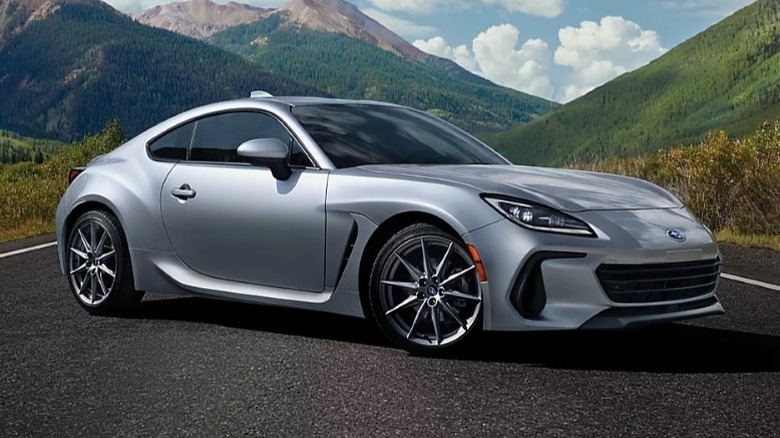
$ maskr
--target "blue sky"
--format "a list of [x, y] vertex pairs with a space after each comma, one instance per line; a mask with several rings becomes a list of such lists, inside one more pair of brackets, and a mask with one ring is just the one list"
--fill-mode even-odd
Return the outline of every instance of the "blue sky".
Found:
[[[623, 73], [645, 65], [670, 49], [748, 4], [754, 0], [354, 0], [354, 5], [426, 52], [453, 59], [464, 67], [502, 85], [561, 102], [568, 102]], [[157, 0], [108, 0], [110, 4], [125, 12], [134, 12], [166, 1]], [[245, 0], [250, 4], [271, 7], [282, 5], [285, 0]]]

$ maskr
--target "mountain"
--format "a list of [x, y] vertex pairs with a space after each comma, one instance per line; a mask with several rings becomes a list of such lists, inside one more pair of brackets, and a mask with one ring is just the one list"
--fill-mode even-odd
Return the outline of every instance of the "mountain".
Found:
[[97, 0], [4, 0], [0, 2], [0, 45], [5, 41], [16, 33], [22, 30], [29, 24], [35, 21], [43, 19], [55, 12], [64, 4], [78, 4], [92, 6], [104, 9], [106, 11], [118, 15], [122, 14], [110, 6]]
[[226, 28], [258, 21], [274, 13], [282, 14], [286, 17], [285, 24], [289, 26], [298, 26], [309, 29], [344, 34], [376, 46], [406, 58], [422, 61], [434, 57], [427, 54], [361, 12], [357, 7], [343, 0], [293, 0], [276, 9], [262, 9], [239, 3], [231, 2], [224, 5], [219, 5], [210, 0], [192, 0], [156, 6], [131, 16], [141, 23], [201, 39], [205, 39]]
[[[168, 117], [191, 107], [219, 100], [247, 96], [251, 90], [262, 89], [281, 94], [325, 94], [315, 88], [267, 71], [241, 57], [193, 39], [137, 23], [97, 0], [0, 0], [0, 9], [5, 25], [2, 30], [7, 37], [0, 47], [0, 127], [30, 136], [71, 139], [99, 131], [109, 120], [118, 117], [128, 135], [132, 135]], [[27, 6], [35, 3], [39, 8]]]
[[699, 141], [708, 131], [724, 129], [732, 135], [741, 136], [755, 130], [762, 121], [780, 117], [780, 0], [759, 0], [682, 44], [647, 66], [622, 76], [524, 127], [483, 138], [516, 162], [557, 165], [569, 162], [596, 161], [607, 157], [635, 155]]
[[312, 85], [338, 97], [389, 101], [430, 111], [474, 133], [496, 132], [524, 124], [557, 108], [558, 104], [497, 85], [473, 74], [451, 62], [422, 52], [344, 0], [292, 0], [267, 18], [253, 23], [232, 27], [211, 37], [210, 43], [241, 55], [271, 71]]
[[432, 57], [414, 46], [370, 17], [361, 12], [357, 7], [343, 0], [293, 0], [280, 8], [277, 12], [286, 16], [286, 26], [299, 26], [307, 29], [347, 35], [403, 57], [420, 61], [426, 60]]
[[210, 0], [192, 0], [163, 5], [155, 6], [140, 13], [131, 15], [132, 18], [144, 24], [173, 31], [194, 38], [205, 39], [229, 27], [253, 22], [268, 16], [274, 10], [259, 8], [239, 3], [231, 2], [223, 5], [217, 4]]

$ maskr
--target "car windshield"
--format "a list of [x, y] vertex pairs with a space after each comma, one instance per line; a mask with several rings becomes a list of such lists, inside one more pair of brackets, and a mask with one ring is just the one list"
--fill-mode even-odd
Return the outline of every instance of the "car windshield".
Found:
[[336, 167], [343, 168], [373, 164], [508, 164], [503, 158], [491, 149], [445, 122], [426, 113], [402, 107], [372, 104], [327, 104], [295, 107], [292, 112]]

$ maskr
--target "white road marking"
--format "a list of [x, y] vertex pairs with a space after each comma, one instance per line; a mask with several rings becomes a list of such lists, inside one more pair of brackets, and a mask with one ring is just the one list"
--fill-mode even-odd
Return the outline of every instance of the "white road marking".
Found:
[[[722, 273], [720, 277], [733, 281], [739, 282], [780, 292], [780, 286], [760, 281], [738, 276], [725, 273]], [[57, 242], [55, 241], [27, 248], [26, 248], [4, 253], [0, 253], [0, 259], [6, 258], [51, 247], [56, 246]]]
[[720, 277], [733, 281], [735, 281], [755, 286], [765, 288], [771, 290], [780, 292], [780, 286], [776, 285], [746, 278], [729, 274], [723, 273]]
[[0, 253], [0, 259], [11, 257], [18, 255], [51, 247], [56, 246], [57, 242], [51, 242], [31, 247], [21, 249], [9, 252], [4, 253]]

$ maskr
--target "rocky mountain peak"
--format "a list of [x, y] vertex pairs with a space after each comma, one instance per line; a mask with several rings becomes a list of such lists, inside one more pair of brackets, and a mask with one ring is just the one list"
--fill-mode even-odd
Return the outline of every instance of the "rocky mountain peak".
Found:
[[418, 60], [426, 60], [429, 56], [396, 34], [365, 14], [352, 4], [343, 0], [292, 0], [279, 9], [276, 13], [285, 13], [288, 23], [310, 29], [344, 34], [351, 37], [359, 39], [401, 56]]
[[[421, 61], [431, 57], [362, 12], [355, 5], [343, 0], [292, 0], [276, 10], [258, 8], [240, 3], [232, 2], [222, 5], [215, 3], [211, 0], [191, 0], [187, 1], [157, 6], [131, 16], [136, 20], [144, 24], [169, 30], [199, 39], [205, 39], [227, 28], [260, 20], [272, 14], [283, 14], [285, 25], [320, 31], [344, 34], [350, 37], [359, 39], [400, 56]], [[26, 1], [52, 1], [50, 0], [22, 0]]]
[[240, 3], [234, 2], [219, 5], [211, 0], [191, 0], [183, 2], [172, 3], [153, 7], [130, 17], [144, 24], [173, 31], [188, 36], [200, 39], [205, 39], [227, 28], [260, 20], [272, 13], [274, 9], [263, 9]]

